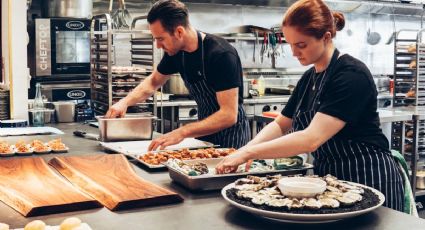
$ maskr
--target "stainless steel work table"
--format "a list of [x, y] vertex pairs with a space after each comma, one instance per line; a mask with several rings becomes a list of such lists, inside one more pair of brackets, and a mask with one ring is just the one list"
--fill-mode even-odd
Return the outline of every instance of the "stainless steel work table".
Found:
[[[184, 203], [135, 209], [125, 211], [113, 212], [103, 208], [26, 218], [8, 206], [0, 202], [0, 222], [6, 222], [13, 228], [22, 227], [32, 220], [40, 219], [51, 225], [57, 225], [67, 217], [76, 216], [96, 230], [119, 229], [142, 229], [146, 230], [151, 229], [231, 229], [314, 229], [374, 229], [378, 230], [399, 229], [423, 229], [425, 225], [425, 220], [417, 218], [383, 207], [365, 215], [333, 223], [325, 224], [302, 225], [296, 224], [286, 224], [281, 222], [265, 219], [245, 212], [231, 206], [222, 198], [219, 191], [193, 193], [172, 182], [166, 171], [147, 171], [143, 168], [133, 165], [136, 172], [139, 176], [156, 184], [177, 191], [184, 199]], [[76, 128], [89, 132], [96, 132], [95, 128], [79, 124], [60, 124], [55, 126], [64, 131], [66, 135], [52, 136], [30, 136], [1, 138], [12, 142], [20, 139], [29, 140], [36, 138], [43, 140], [49, 140], [55, 137], [60, 137], [70, 148], [70, 152], [64, 155], [105, 154], [96, 141], [74, 137], [72, 133]], [[42, 155], [33, 157], [43, 157], [47, 161], [58, 154]]]

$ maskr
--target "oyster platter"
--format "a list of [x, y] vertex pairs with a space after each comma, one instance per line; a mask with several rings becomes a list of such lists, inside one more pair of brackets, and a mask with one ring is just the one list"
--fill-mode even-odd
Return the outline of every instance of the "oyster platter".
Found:
[[331, 175], [327, 175], [323, 177], [313, 176], [298, 176], [286, 177], [279, 175], [260, 177], [250, 175], [244, 178], [241, 178], [226, 186], [222, 190], [222, 196], [231, 204], [243, 210], [268, 218], [276, 219], [287, 222], [310, 223], [330, 222], [359, 215], [365, 213], [369, 212], [379, 207], [384, 203], [385, 199], [384, 195], [376, 189], [356, 183], [339, 180]]
[[295, 157], [291, 158], [288, 158], [272, 160], [257, 160], [251, 163], [247, 172], [245, 164], [241, 165], [236, 172], [227, 174], [217, 174], [215, 171], [215, 167], [222, 159], [218, 158], [208, 159], [184, 160], [174, 159], [169, 159], [165, 164], [168, 168], [170, 178], [174, 181], [191, 190], [217, 190], [221, 189], [226, 185], [234, 181], [239, 178], [249, 175], [265, 176], [271, 174], [287, 175], [302, 174], [306, 174], [307, 170], [313, 168], [312, 164], [304, 163], [302, 157]]

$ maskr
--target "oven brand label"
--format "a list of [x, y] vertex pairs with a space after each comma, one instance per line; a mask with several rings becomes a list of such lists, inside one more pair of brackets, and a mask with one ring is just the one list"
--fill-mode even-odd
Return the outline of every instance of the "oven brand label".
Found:
[[47, 76], [51, 75], [51, 42], [50, 23], [50, 19], [36, 19], [36, 76]]
[[78, 99], [83, 98], [87, 95], [86, 94], [84, 91], [80, 90], [71, 90], [73, 91], [69, 91], [67, 94], [68, 97], [72, 99]]
[[70, 29], [74, 30], [78, 30], [84, 28], [84, 23], [80, 21], [70, 21], [68, 22], [67, 22], [65, 26]]

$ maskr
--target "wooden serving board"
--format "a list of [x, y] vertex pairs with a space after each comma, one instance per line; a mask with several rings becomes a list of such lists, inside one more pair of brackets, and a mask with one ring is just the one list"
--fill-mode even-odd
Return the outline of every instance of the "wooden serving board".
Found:
[[110, 210], [119, 210], [137, 207], [157, 205], [181, 202], [183, 199], [177, 194], [140, 178], [135, 172], [123, 154], [115, 154], [107, 155], [99, 154], [87, 156], [55, 157], [49, 163], [73, 184], [88, 194], [96, 199]]
[[0, 200], [25, 216], [33, 216], [72, 211], [100, 207], [102, 206], [94, 199], [75, 188], [72, 184], [55, 172], [42, 158], [35, 157], [33, 158], [27, 158], [5, 159], [0, 160]]

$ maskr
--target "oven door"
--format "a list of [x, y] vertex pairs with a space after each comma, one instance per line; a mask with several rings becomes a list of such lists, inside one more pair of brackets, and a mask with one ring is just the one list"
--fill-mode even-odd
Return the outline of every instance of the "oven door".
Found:
[[51, 38], [52, 56], [51, 60], [52, 68], [52, 75], [73, 74], [90, 74], [90, 20], [84, 19], [61, 19], [51, 19]]

